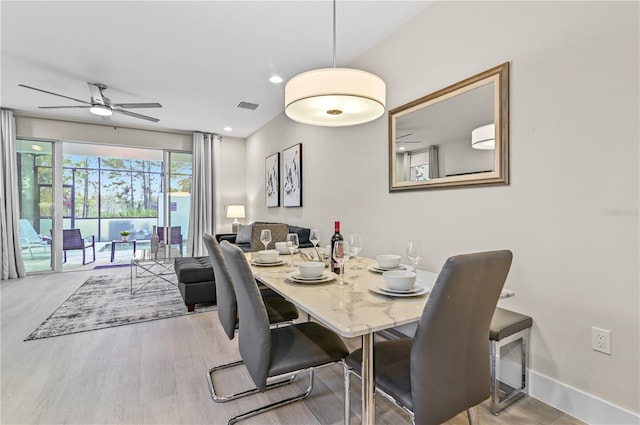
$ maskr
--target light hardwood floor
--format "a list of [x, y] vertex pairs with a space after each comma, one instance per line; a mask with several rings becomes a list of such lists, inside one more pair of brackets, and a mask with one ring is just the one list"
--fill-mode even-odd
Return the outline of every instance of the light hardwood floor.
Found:
[[[77, 424], [222, 424], [235, 414], [301, 390], [307, 381], [301, 380], [288, 387], [225, 404], [215, 404], [210, 398], [205, 378], [207, 367], [238, 359], [237, 345], [223, 334], [215, 311], [27, 342], [22, 341], [91, 275], [114, 273], [128, 273], [128, 268], [33, 276], [18, 280], [0, 281], [1, 315], [1, 389], [0, 420], [2, 424], [71, 423]], [[308, 399], [248, 420], [245, 424], [338, 424], [342, 422], [342, 368], [336, 366], [318, 372], [314, 391]], [[481, 423], [488, 425], [576, 425], [580, 422], [530, 397], [526, 397], [496, 416], [490, 415], [486, 402], [479, 410]], [[411, 424], [410, 420], [384, 398], [377, 397], [377, 420], [379, 424]], [[248, 375], [240, 368], [222, 374], [216, 381], [224, 390], [250, 386]], [[352, 423], [359, 424], [359, 383], [352, 379]], [[466, 417], [463, 413], [446, 424], [452, 425], [467, 424]], [[357, 346], [358, 340], [349, 340], [350, 347]]]

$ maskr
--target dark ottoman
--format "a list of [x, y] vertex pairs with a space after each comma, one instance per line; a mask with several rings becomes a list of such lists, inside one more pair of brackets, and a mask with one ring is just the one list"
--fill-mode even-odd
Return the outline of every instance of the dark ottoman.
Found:
[[204, 303], [215, 303], [216, 299], [215, 280], [210, 259], [207, 255], [202, 257], [179, 257], [175, 259], [174, 267], [178, 282], [178, 287], [189, 312], [194, 311], [195, 304]]

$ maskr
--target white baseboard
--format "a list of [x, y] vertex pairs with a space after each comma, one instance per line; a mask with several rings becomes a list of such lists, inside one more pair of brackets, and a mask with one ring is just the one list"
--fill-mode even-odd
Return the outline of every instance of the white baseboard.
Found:
[[592, 425], [640, 425], [640, 415], [615, 405], [607, 401], [538, 373], [530, 370], [529, 375], [529, 395], [563, 412]]

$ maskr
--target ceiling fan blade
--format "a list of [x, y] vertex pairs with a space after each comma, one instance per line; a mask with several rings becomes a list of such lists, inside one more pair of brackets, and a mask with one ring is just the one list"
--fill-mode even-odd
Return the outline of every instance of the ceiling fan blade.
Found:
[[111, 105], [112, 107], [116, 107], [128, 109], [133, 108], [162, 108], [162, 105], [158, 103], [112, 103]]
[[63, 95], [44, 90], [29, 86], [23, 84], [19, 84], [19, 86], [41, 92], [68, 99], [78, 102], [91, 105], [90, 104], [90, 102], [86, 102], [86, 101], [78, 99]]
[[405, 134], [401, 136], [397, 136], [396, 139], [396, 140], [399, 139], [413, 135], [412, 133], [408, 133], [406, 134]]
[[74, 108], [82, 108], [86, 109], [91, 108], [91, 105], [87, 105], [89, 106], [42, 106], [37, 108], [42, 109], [55, 109]]
[[112, 112], [116, 112], [133, 117], [143, 119], [154, 122], [158, 122], [160, 120], [159, 119], [139, 114], [128, 111], [121, 109], [112, 108]]

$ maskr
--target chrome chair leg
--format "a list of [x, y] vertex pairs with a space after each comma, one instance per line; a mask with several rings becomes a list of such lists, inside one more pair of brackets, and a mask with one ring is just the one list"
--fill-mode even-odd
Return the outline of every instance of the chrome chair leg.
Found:
[[[309, 383], [307, 389], [303, 392], [297, 395], [288, 398], [241, 414], [231, 418], [227, 424], [231, 425], [243, 420], [247, 419], [282, 406], [307, 398], [313, 390], [314, 380], [314, 374], [315, 370], [328, 366], [334, 365], [336, 363], [333, 363], [311, 368], [301, 371], [294, 372], [298, 374], [309, 372]], [[342, 362], [338, 362], [346, 369], [347, 368], [346, 363]]]
[[[490, 341], [490, 358], [491, 356], [490, 372], [491, 376], [490, 381], [491, 391], [490, 410], [494, 415], [498, 415], [502, 410], [528, 393], [528, 381], [527, 377], [528, 369], [528, 351], [530, 328], [521, 331], [499, 341]], [[514, 388], [509, 392], [505, 394], [500, 385], [500, 364], [501, 348], [515, 341], [519, 341], [521, 348], [521, 382], [519, 387]]]
[[[254, 394], [258, 392], [255, 388], [234, 394], [224, 395], [220, 395], [216, 394], [212, 376], [215, 372], [233, 367], [239, 366], [243, 364], [242, 360], [234, 362], [212, 367], [208, 370], [207, 376], [207, 380], [209, 387], [211, 397], [214, 402], [221, 403], [227, 402], [239, 398]], [[267, 385], [267, 389], [277, 388], [278, 387], [289, 384], [295, 380], [296, 376], [295, 374], [282, 381], [278, 381]], [[271, 324], [270, 327], [272, 329], [284, 326], [289, 326], [295, 324], [293, 320]]]
[[[413, 424], [415, 424], [415, 417], [413, 411], [412, 411], [397, 400], [395, 398], [379, 388], [375, 386], [375, 395], [379, 394], [384, 397], [391, 402], [401, 409], [408, 415], [409, 415]], [[349, 374], [353, 375], [359, 379], [362, 377], [353, 369], [349, 369]]]
[[[241, 392], [225, 395], [220, 395], [216, 394], [215, 387], [213, 383], [213, 378], [212, 376], [215, 372], [226, 369], [239, 366], [245, 363], [241, 360], [239, 361], [233, 362], [210, 368], [207, 374], [207, 380], [209, 387], [211, 397], [215, 403], [223, 403], [240, 398], [254, 394], [258, 392], [257, 388], [252, 388]], [[266, 389], [271, 389], [290, 384], [296, 379], [296, 375], [291, 375], [286, 379], [268, 384]]]

